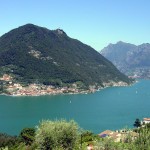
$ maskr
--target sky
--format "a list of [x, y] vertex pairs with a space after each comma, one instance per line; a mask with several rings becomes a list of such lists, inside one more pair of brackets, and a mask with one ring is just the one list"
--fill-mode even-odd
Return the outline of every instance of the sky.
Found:
[[139, 45], [143, 43], [149, 43], [150, 37], [150, 0], [0, 0], [0, 36], [9, 31], [20, 26], [30, 23], [40, 26], [45, 27], [51, 30], [60, 28], [64, 30], [68, 36], [72, 38], [77, 39], [86, 44], [92, 46], [95, 50], [99, 51], [111, 43], [115, 43], [119, 41], [122, 41], [134, 44]]

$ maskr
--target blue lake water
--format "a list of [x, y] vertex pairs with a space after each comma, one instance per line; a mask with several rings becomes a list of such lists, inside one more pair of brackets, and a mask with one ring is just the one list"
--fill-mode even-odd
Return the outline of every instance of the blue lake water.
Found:
[[126, 127], [132, 127], [134, 122], [136, 118], [150, 117], [150, 80], [139, 80], [139, 82], [131, 86], [125, 87], [113, 87], [104, 89], [93, 94], [64, 95], [49, 96], [29, 97], [22, 97], [0, 96], [0, 132], [4, 132], [9, 134], [14, 135], [18, 134], [23, 127], [33, 127], [39, 124], [41, 120], [49, 119], [52, 120], [59, 119], [63, 118], [68, 120], [73, 119], [83, 128], [91, 131], [95, 133], [99, 133], [104, 130], [109, 129], [115, 130], [116, 129], [120, 129]]

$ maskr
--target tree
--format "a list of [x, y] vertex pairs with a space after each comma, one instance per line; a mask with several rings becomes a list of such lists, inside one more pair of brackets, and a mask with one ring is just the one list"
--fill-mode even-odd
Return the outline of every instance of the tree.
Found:
[[141, 123], [139, 119], [137, 118], [134, 123], [133, 126], [139, 128], [137, 127], [141, 127]]
[[62, 121], [42, 121], [38, 127], [36, 134], [35, 141], [38, 147], [38, 149], [50, 150], [55, 149], [59, 149], [72, 150], [75, 145], [77, 141], [78, 135], [78, 128], [79, 130], [78, 124], [73, 121], [67, 122], [64, 120], [60, 120]]
[[138, 133], [139, 135], [135, 141], [136, 150], [150, 150], [150, 139], [149, 141], [150, 137], [150, 128], [146, 125], [145, 127], [138, 129]]
[[22, 142], [23, 142], [27, 145], [31, 145], [33, 142], [35, 138], [35, 129], [33, 128], [24, 128], [21, 132], [19, 136]]
[[93, 133], [89, 131], [85, 131], [81, 134], [82, 138], [82, 139], [83, 144], [85, 142], [91, 142], [97, 139], [98, 138], [100, 137], [98, 136]]

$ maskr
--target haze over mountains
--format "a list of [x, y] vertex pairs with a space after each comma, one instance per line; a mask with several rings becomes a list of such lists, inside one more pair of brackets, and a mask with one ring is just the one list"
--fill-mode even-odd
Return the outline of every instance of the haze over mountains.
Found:
[[51, 30], [31, 24], [26, 24], [7, 33], [0, 37], [0, 75], [7, 74], [13, 76], [14, 80], [18, 82], [31, 83], [42, 83], [48, 85], [60, 86], [64, 86], [75, 83], [79, 83], [81, 87], [87, 87], [91, 85], [97, 85], [104, 86], [104, 83], [115, 82], [121, 81], [126, 83], [130, 83], [130, 80], [126, 76], [119, 72], [113, 64], [106, 59], [100, 54], [92, 48], [75, 39], [70, 38], [63, 30], [59, 29], [55, 30]]
[[133, 44], [122, 42], [121, 41], [115, 44], [110, 44], [99, 52], [109, 60], [122, 72], [129, 76], [133, 76], [141, 78], [150, 78], [150, 45], [149, 43], [145, 43], [137, 46]]

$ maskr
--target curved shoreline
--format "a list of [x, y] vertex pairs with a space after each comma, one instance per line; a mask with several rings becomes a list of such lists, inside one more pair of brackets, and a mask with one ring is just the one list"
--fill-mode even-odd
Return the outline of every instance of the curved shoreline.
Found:
[[[75, 92], [68, 92], [70, 91], [65, 92], [67, 91], [62, 91], [62, 89], [57, 88], [52, 91], [54, 92], [48, 93], [50, 92], [44, 93], [39, 93], [38, 91], [38, 94], [20, 94], [22, 93], [18, 94], [11, 94], [1, 93], [0, 95], [7, 96], [21, 97], [32, 96], [42, 96], [51, 95], [49, 96], [56, 95], [62, 95], [77, 94], [87, 94], [94, 93], [98, 91], [100, 91], [107, 88], [112, 87], [120, 87], [131, 86], [139, 81], [135, 80], [136, 81], [130, 84], [128, 84], [124, 82], [120, 82], [116, 83], [116, 82], [103, 83], [104, 85], [104, 87], [93, 88], [88, 90], [80, 89], [82, 90], [75, 89], [71, 89]], [[76, 91], [77, 90], [79, 91]]]

